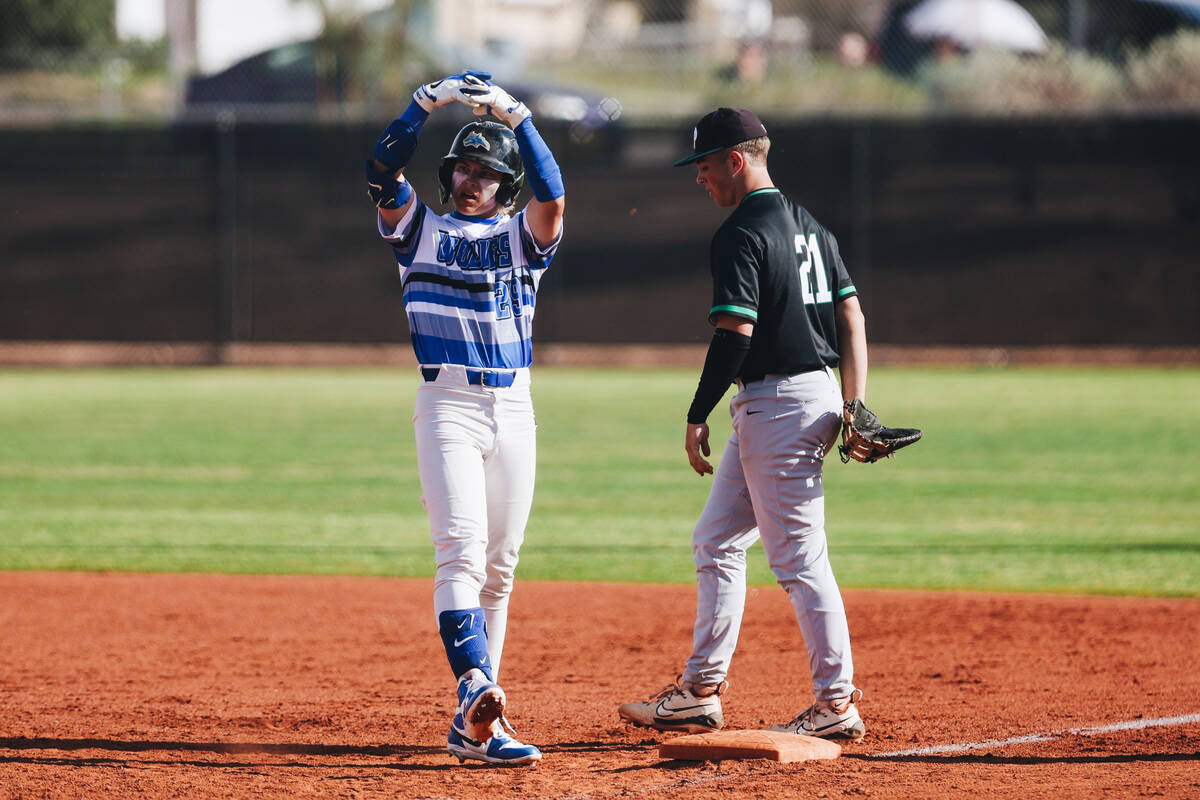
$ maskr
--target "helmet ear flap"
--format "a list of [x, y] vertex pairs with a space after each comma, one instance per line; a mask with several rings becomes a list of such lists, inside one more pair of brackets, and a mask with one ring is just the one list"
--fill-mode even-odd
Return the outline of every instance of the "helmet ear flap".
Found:
[[510, 181], [506, 181], [510, 191], [509, 192], [510, 196], [508, 202], [510, 203], [514, 201], [520, 193], [524, 184], [524, 173], [522, 169]]
[[507, 177], [502, 180], [496, 194], [496, 200], [501, 207], [507, 207], [514, 201], [519, 191], [520, 187], [515, 185], [511, 178]]
[[439, 192], [440, 202], [443, 204], [447, 203], [450, 198], [452, 191], [452, 176], [456, 159], [447, 156], [443, 161], [438, 171], [439, 183]]

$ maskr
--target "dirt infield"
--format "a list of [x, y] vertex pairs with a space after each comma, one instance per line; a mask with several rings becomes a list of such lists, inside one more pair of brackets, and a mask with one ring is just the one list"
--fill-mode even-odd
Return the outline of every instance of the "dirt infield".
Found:
[[[872, 591], [846, 591], [868, 735], [836, 760], [785, 764], [762, 761], [700, 763], [660, 760], [657, 734], [618, 723], [616, 704], [649, 694], [670, 680], [689, 649], [693, 587], [518, 582], [502, 675], [517, 730], [546, 753], [540, 767], [510, 770], [460, 765], [443, 748], [452, 707], [452, 680], [433, 626], [429, 581], [397, 579], [0, 572], [0, 798], [83, 797], [498, 798], [728, 797], [1021, 798], [1200, 797], [1200, 602], [1189, 600]], [[729, 727], [752, 728], [791, 717], [806, 702], [807, 660], [781, 590], [753, 588], [725, 707]]]

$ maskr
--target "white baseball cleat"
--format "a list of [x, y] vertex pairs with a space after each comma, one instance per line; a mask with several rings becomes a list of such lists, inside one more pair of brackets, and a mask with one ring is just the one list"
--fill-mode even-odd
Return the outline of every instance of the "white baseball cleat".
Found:
[[818, 701], [789, 722], [773, 725], [766, 729], [771, 731], [805, 735], [834, 740], [860, 740], [865, 734], [865, 727], [854, 702], [862, 699], [862, 692], [856, 689], [850, 696], [827, 701]]
[[541, 751], [535, 746], [521, 743], [506, 732], [503, 717], [493, 722], [487, 733], [487, 738], [481, 741], [465, 736], [462, 732], [463, 727], [461, 714], [457, 712], [448, 736], [447, 747], [448, 752], [458, 758], [460, 762], [471, 759], [498, 766], [519, 766], [534, 765], [542, 759]]
[[482, 670], [476, 668], [469, 670], [460, 677], [457, 688], [459, 704], [455, 721], [462, 735], [472, 740], [485, 741], [492, 735], [493, 723], [503, 716], [506, 705], [506, 697], [500, 686], [489, 680]]
[[692, 683], [678, 679], [675, 683], [664, 688], [659, 694], [647, 701], [627, 703], [620, 706], [618, 712], [621, 718], [636, 725], [649, 727], [662, 731], [678, 731], [690, 733], [698, 733], [719, 730], [725, 726], [719, 696], [728, 684], [722, 682], [713, 693], [702, 696], [695, 695]]

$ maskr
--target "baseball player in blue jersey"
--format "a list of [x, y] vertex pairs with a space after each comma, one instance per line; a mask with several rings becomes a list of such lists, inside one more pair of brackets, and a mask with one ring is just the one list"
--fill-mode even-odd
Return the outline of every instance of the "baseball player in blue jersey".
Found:
[[720, 108], [701, 119], [694, 132], [694, 152], [675, 165], [696, 164], [698, 181], [718, 206], [735, 208], [713, 237], [709, 256], [715, 291], [708, 316], [715, 329], [695, 396], [687, 415], [685, 447], [691, 467], [700, 475], [712, 474], [706, 419], [733, 382], [739, 387], [730, 407], [733, 431], [714, 477], [709, 498], [692, 535], [698, 585], [692, 652], [679, 680], [651, 700], [620, 705], [622, 719], [661, 730], [700, 732], [723, 728], [721, 696], [738, 639], [745, 603], [747, 550], [761, 538], [773, 575], [788, 594], [807, 648], [814, 701], [793, 719], [770, 730], [841, 739], [860, 739], [866, 731], [855, 702], [862, 695], [854, 685], [849, 631], [841, 595], [829, 561], [824, 523], [822, 469], [841, 427], [843, 402], [865, 397], [867, 368], [865, 323], [855, 289], [830, 232], [775, 187], [765, 166], [770, 140], [759, 118], [745, 109]]
[[[533, 123], [529, 109], [491, 81], [487, 73], [467, 72], [419, 87], [408, 109], [383, 132], [366, 167], [369, 195], [377, 208], [378, 232], [393, 249], [403, 287], [403, 300], [421, 378], [413, 415], [423, 503], [427, 509], [435, 551], [434, 606], [436, 621], [457, 686], [457, 703], [446, 746], [456, 757], [509, 766], [537, 763], [542, 757], [537, 747], [517, 741], [506, 717], [507, 697], [498, 683], [509, 599], [534, 489], [536, 428], [530, 394], [531, 339], [538, 282], [554, 257], [562, 232], [565, 194], [559, 167]], [[434, 109], [456, 102], [471, 106], [479, 117], [490, 114], [503, 122], [473, 121], [458, 131], [438, 170], [441, 200], [452, 208], [444, 215], [419, 200], [403, 175], [423, 124]], [[527, 181], [534, 196], [524, 209], [514, 213], [516, 198]]]

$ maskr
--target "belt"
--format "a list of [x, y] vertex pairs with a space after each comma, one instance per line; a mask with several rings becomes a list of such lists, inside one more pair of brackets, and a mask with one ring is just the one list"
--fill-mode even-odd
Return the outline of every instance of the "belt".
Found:
[[735, 379], [734, 383], [742, 390], [747, 386], [771, 380], [781, 380], [811, 372], [820, 372], [830, 369], [826, 367], [811, 370], [803, 370], [793, 373], [773, 373], [759, 374], [752, 376], [745, 380], [741, 378]]
[[[765, 374], [758, 374], [745, 379], [739, 378], [734, 381], [735, 385], [737, 385], [739, 389], [744, 389], [746, 386], [758, 383], [764, 381], [769, 376]], [[774, 375], [770, 377], [787, 377], [780, 375]]]
[[[466, 369], [467, 382], [472, 385], [478, 385], [486, 387], [499, 388], [509, 387], [513, 385], [516, 375], [516, 371], [489, 371]], [[440, 368], [432, 367], [422, 367], [421, 372], [425, 382], [432, 382], [436, 380], [440, 372]]]

